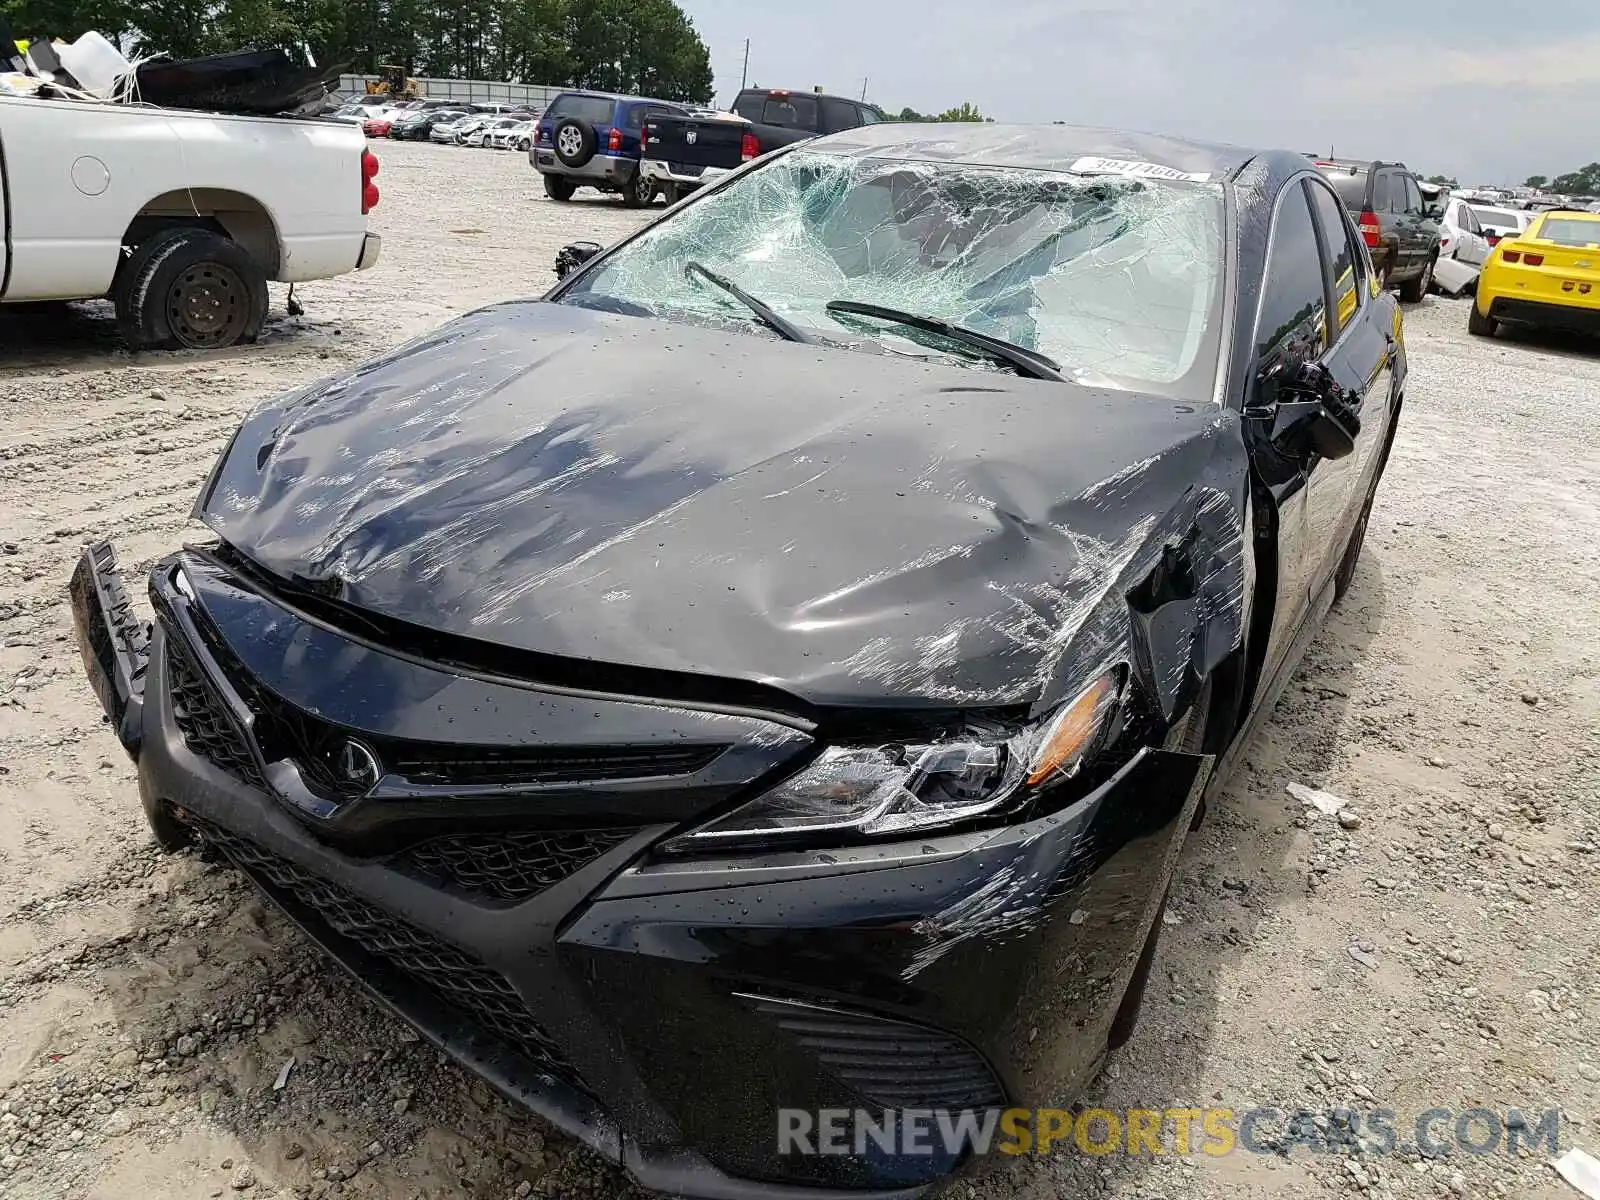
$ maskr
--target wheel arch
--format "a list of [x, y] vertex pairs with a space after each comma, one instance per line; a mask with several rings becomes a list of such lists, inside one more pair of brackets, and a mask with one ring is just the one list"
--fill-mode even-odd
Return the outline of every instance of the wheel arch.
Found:
[[170, 228], [189, 226], [209, 229], [233, 241], [259, 264], [268, 278], [277, 278], [282, 262], [282, 244], [278, 223], [269, 209], [260, 201], [244, 193], [224, 188], [205, 187], [175, 189], [153, 197], [133, 217], [123, 235], [124, 254], [154, 234]]

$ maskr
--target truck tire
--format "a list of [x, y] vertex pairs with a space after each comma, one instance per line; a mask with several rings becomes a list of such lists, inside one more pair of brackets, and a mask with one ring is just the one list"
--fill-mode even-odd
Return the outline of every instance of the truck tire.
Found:
[[113, 292], [119, 330], [131, 350], [173, 348], [216, 349], [256, 340], [264, 324], [268, 303], [265, 273], [245, 251], [229, 239], [206, 229], [189, 227], [167, 230], [144, 241], [123, 265]]
[[551, 200], [564, 203], [572, 199], [577, 186], [568, 178], [547, 174], [543, 177], [545, 191]]
[[594, 158], [597, 151], [597, 136], [594, 127], [587, 121], [577, 118], [570, 118], [557, 125], [552, 140], [556, 157], [567, 167], [575, 169], [585, 166]]

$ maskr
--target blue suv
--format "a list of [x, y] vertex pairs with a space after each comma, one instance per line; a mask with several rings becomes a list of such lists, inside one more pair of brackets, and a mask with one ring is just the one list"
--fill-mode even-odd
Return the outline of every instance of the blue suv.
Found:
[[546, 193], [555, 201], [569, 202], [578, 186], [592, 186], [604, 192], [620, 193], [627, 207], [645, 207], [660, 193], [660, 183], [643, 177], [640, 168], [644, 122], [655, 118], [687, 115], [687, 107], [668, 101], [591, 91], [567, 91], [556, 96], [538, 122], [529, 152], [530, 162], [543, 176]]

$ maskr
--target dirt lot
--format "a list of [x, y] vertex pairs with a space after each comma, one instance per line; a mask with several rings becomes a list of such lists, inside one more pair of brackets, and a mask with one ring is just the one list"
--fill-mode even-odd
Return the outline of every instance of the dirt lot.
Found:
[[[1600, 1153], [1600, 652], [1594, 634], [1600, 615], [1600, 349], [1544, 339], [1469, 340], [1463, 301], [1430, 300], [1407, 313], [1413, 375], [1398, 441], [1352, 596], [1326, 629], [1208, 825], [1187, 850], [1142, 1028], [1084, 1098], [1110, 1107], [1394, 1109], [1401, 1151], [1376, 1161], [1313, 1153], [1035, 1159], [952, 1190], [970, 1197], [1571, 1196], [1536, 1153], [1423, 1157], [1407, 1143], [1423, 1109], [1565, 1110], [1561, 1141]], [[263, 396], [353, 364], [466, 308], [544, 289], [555, 249], [579, 236], [610, 240], [641, 218], [600, 197], [557, 207], [518, 155], [393, 144], [382, 148], [384, 263], [368, 274], [302, 288], [305, 318], [275, 317], [264, 345], [214, 357], [121, 354], [102, 305], [74, 307], [71, 318], [0, 316], [0, 1197], [219, 1197], [632, 1197], [625, 1179], [451, 1067], [375, 1008], [226, 872], [154, 853], [139, 815], [133, 772], [95, 710], [71, 641], [64, 585], [81, 543], [112, 534], [135, 569], [180, 543], [195, 490], [241, 412]], [[1351, 802], [1343, 819], [1317, 814], [1285, 792], [1291, 781], [1321, 787]]]

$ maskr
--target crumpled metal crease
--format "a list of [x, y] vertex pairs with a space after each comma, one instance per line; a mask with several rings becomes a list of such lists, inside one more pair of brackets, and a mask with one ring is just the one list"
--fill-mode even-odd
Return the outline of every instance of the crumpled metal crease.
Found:
[[[198, 510], [214, 531], [273, 575], [315, 583], [352, 606], [479, 641], [548, 654], [766, 683], [816, 703], [1015, 704], [1056, 701], [1132, 636], [1127, 593], [1148, 572], [1151, 541], [1181, 542], [1194, 519], [1194, 480], [1243, 478], [1216, 412], [1151, 396], [987, 374], [982, 390], [962, 385], [972, 375], [949, 362], [922, 364], [541, 302], [484, 309], [362, 371], [258, 409], [240, 430]], [[1242, 520], [1230, 494], [1219, 525]]]

